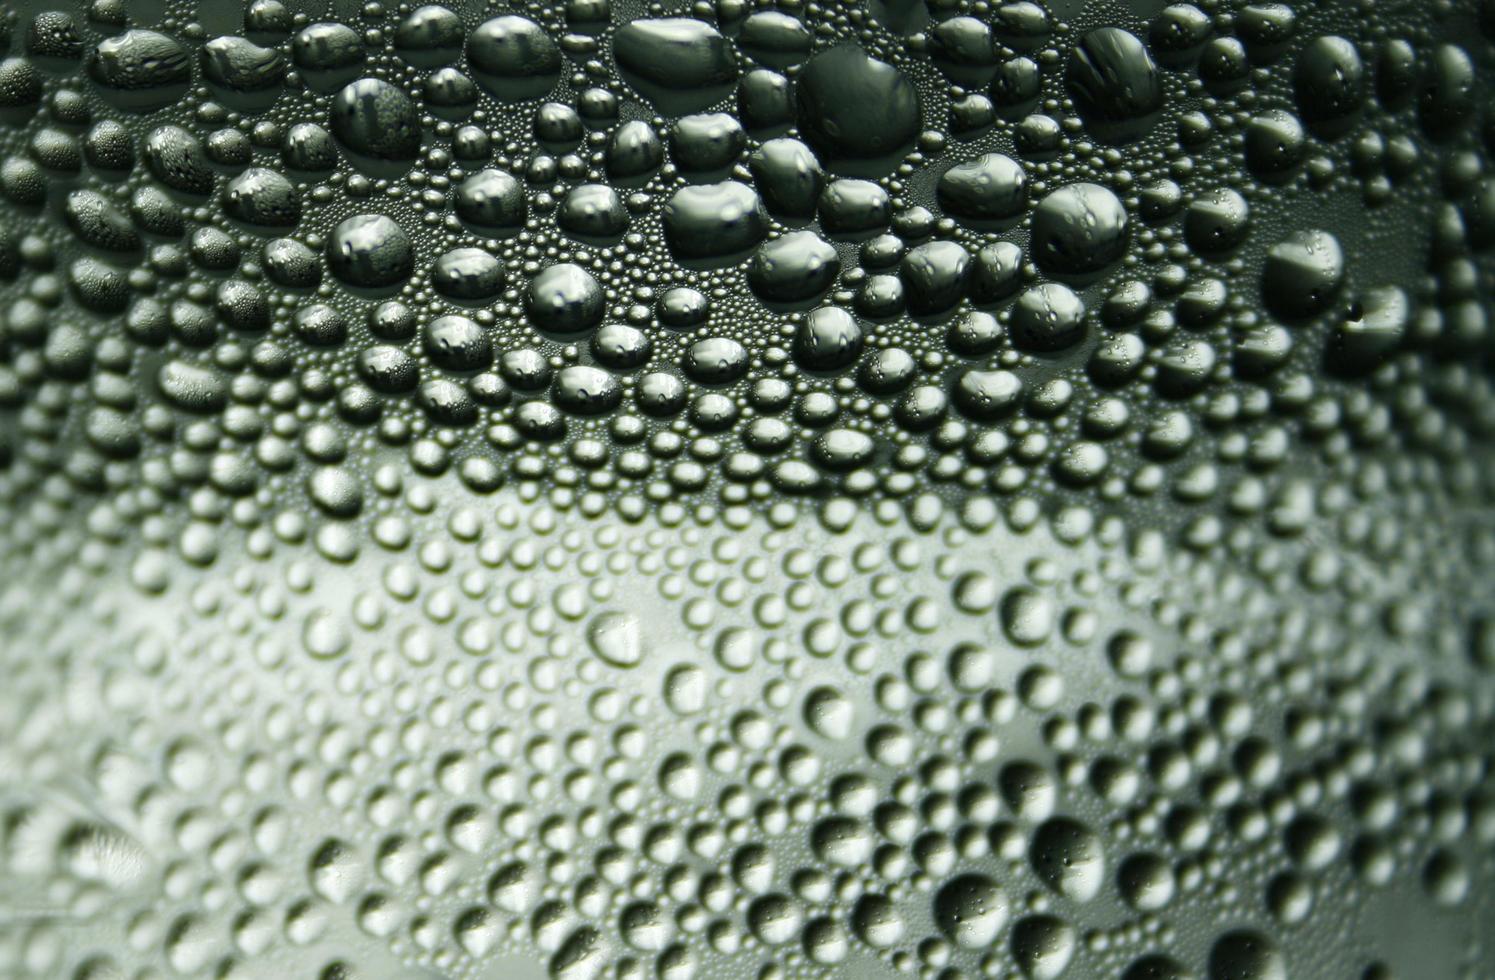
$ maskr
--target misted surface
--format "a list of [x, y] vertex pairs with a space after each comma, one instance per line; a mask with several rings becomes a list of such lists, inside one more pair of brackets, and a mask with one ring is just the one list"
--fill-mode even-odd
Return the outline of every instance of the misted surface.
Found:
[[43, 980], [892, 980], [1428, 980], [1495, 976], [1495, 102], [1495, 0], [1122, 2], [947, 0], [481, 3], [0, 0], [0, 977]]

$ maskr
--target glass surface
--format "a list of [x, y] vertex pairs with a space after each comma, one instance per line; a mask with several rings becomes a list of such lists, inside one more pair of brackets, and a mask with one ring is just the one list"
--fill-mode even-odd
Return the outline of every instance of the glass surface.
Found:
[[1495, 977], [1495, 323], [1495, 1], [949, 0], [572, 0], [564, 5], [325, 0], [0, 0], [0, 977], [45, 980], [541, 980], [1469, 978]]

